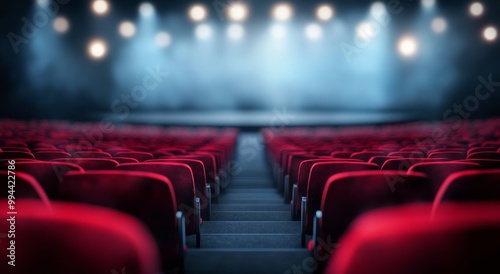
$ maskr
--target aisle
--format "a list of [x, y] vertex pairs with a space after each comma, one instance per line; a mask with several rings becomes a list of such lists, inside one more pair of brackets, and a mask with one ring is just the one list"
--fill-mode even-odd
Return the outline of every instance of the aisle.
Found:
[[[263, 149], [256, 146], [254, 151], [258, 153], [254, 157], [250, 157], [246, 154], [244, 149], [239, 149], [235, 159], [241, 169], [233, 176], [230, 184], [221, 197], [218, 204], [213, 205], [212, 212], [212, 220], [203, 223], [202, 231], [201, 249], [190, 248], [186, 260], [186, 273], [229, 273], [233, 274], [242, 273], [284, 273], [295, 265], [301, 265], [308, 254], [305, 249], [300, 248], [300, 222], [290, 221], [289, 205], [284, 204], [282, 195], [278, 194], [270, 176]], [[247, 144], [249, 140], [255, 140], [257, 134], [240, 134], [239, 144]]]

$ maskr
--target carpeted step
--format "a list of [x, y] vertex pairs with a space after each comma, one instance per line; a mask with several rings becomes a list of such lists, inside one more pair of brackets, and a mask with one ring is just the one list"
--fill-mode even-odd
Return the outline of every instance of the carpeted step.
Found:
[[300, 233], [300, 222], [294, 221], [211, 221], [203, 223], [201, 230], [202, 235], [205, 234], [243, 234], [247, 233], [254, 234], [252, 233], [271, 234], [295, 234]]
[[212, 204], [212, 211], [267, 211], [285, 211], [289, 212], [290, 210], [290, 205], [282, 204]]
[[227, 211], [212, 211], [211, 221], [290, 221], [290, 213], [286, 211]]
[[[203, 234], [201, 238], [201, 248], [301, 248], [300, 234]], [[192, 248], [195, 247], [195, 237], [187, 237], [187, 245]]]
[[222, 205], [227, 204], [235, 204], [233, 205], [244, 204], [283, 204], [283, 198], [262, 199], [258, 197], [256, 198], [245, 198], [247, 199], [240, 198], [226, 197], [222, 196], [224, 197], [219, 198], [218, 204]]
[[[186, 274], [253, 274], [257, 273], [262, 274], [303, 273], [312, 273], [315, 265], [315, 261], [305, 249], [195, 249], [191, 249], [187, 252], [186, 261]], [[294, 272], [294, 270], [301, 272]]]

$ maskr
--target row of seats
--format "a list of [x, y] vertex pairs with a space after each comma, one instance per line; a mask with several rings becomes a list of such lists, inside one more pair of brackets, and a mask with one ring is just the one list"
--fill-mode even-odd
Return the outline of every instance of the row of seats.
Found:
[[375, 210], [359, 218], [340, 242], [339, 247], [334, 252], [323, 273], [328, 274], [363, 274], [372, 272], [390, 274], [439, 274], [448, 273], [459, 274], [482, 273], [500, 273], [500, 267], [498, 263], [500, 239], [500, 203], [462, 203], [443, 204], [440, 210], [431, 216], [432, 205], [428, 204], [409, 205]]
[[308, 246], [313, 252], [318, 246], [318, 242], [327, 242], [331, 245], [336, 245], [358, 217], [369, 211], [379, 208], [418, 203], [430, 203], [434, 213], [448, 201], [500, 201], [500, 145], [498, 129], [500, 125], [500, 120], [466, 121], [458, 130], [444, 123], [418, 123], [384, 126], [354, 127], [343, 128], [289, 129], [278, 132], [272, 129], [263, 129], [262, 133], [267, 149], [268, 157], [278, 189], [282, 192], [286, 203], [291, 203], [291, 219], [301, 221], [302, 246], [306, 247], [306, 235], [313, 236]]
[[[86, 219], [93, 215], [84, 212], [99, 212], [94, 208], [85, 208], [84, 204], [110, 208], [117, 211], [109, 214], [109, 220], [124, 218], [118, 212], [124, 213], [135, 218], [138, 235], [125, 234], [131, 237], [118, 244], [126, 247], [121, 257], [115, 252], [105, 252], [109, 247], [98, 253], [103, 258], [91, 263], [87, 260], [95, 255], [84, 255], [90, 248], [102, 245], [94, 242], [112, 231], [104, 231], [120, 222], [104, 223], [106, 218], [100, 219], [103, 230], [92, 237], [85, 233], [75, 246], [69, 245], [57, 252], [73, 252], [82, 244], [82, 261], [90, 264], [84, 267], [100, 269], [81, 273], [111, 273], [109, 265], [120, 260], [128, 263], [114, 264], [117, 271], [124, 267], [143, 270], [130, 273], [155, 273], [159, 270], [177, 269], [183, 273], [186, 247], [186, 236], [196, 237], [196, 247], [200, 246], [200, 228], [204, 220], [210, 220], [212, 202], [216, 202], [222, 188], [230, 182], [226, 167], [230, 163], [238, 132], [233, 129], [188, 129], [133, 126], [119, 126], [97, 138], [94, 129], [99, 128], [99, 124], [85, 124], [54, 122], [24, 122], [2, 120], [0, 124], [0, 148], [1, 177], [6, 186], [9, 179], [9, 170], [15, 172], [15, 200], [20, 212], [28, 214], [19, 225], [23, 234], [30, 234], [29, 238], [43, 234], [35, 227], [29, 228], [31, 223], [44, 223], [56, 219], [55, 223], [68, 222], [71, 229], [61, 230], [52, 224], [42, 224], [45, 228], [60, 231], [49, 236], [46, 241], [62, 242], [69, 236], [98, 221]], [[18, 253], [19, 262], [26, 261], [26, 265], [32, 265], [30, 273], [44, 269], [51, 273], [70, 273], [63, 268], [55, 268], [54, 258], [42, 267], [33, 252]], [[136, 242], [144, 240], [148, 249], [146, 253], [131, 247], [126, 241]], [[83, 214], [81, 219], [66, 216], [72, 209]], [[124, 237], [118, 233], [116, 237], [109, 240], [109, 245]], [[1, 191], [0, 198], [9, 199], [9, 191]], [[153, 254], [146, 260], [143, 254]], [[152, 238], [154, 248], [149, 247]]]

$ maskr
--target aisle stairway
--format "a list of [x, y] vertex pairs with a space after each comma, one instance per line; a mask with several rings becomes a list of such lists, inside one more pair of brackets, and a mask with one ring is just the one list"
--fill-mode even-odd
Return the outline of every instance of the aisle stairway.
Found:
[[[229, 185], [224, 191], [218, 204], [213, 205], [211, 221], [204, 222], [201, 230], [202, 236], [201, 249], [190, 247], [186, 259], [186, 272], [190, 274], [215, 273], [227, 274], [250, 273], [294, 273], [286, 271], [292, 270], [293, 265], [301, 266], [308, 254], [305, 249], [300, 248], [300, 222], [290, 221], [289, 205], [284, 204], [282, 195], [278, 194], [273, 182], [266, 162], [263, 148], [257, 146], [241, 148], [247, 144], [253, 143], [259, 135], [254, 134], [241, 134], [239, 138], [239, 148], [236, 154], [237, 167]], [[257, 154], [242, 153], [250, 149]]]

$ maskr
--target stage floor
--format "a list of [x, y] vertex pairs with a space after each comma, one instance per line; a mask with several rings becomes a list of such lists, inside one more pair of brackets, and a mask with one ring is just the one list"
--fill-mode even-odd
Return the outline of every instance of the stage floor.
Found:
[[146, 124], [162, 125], [167, 126], [203, 126], [226, 127], [251, 128], [274, 127], [278, 128], [285, 127], [335, 126], [362, 125], [397, 123], [413, 121], [423, 119], [422, 113], [400, 112], [390, 112], [385, 113], [379, 112], [295, 112], [284, 109], [276, 109], [273, 111], [231, 111], [209, 112], [159, 112], [137, 113], [132, 112], [127, 115], [120, 116], [119, 114], [111, 113], [103, 113], [92, 115], [91, 119], [101, 119], [106, 118], [111, 120], [115, 123]]

